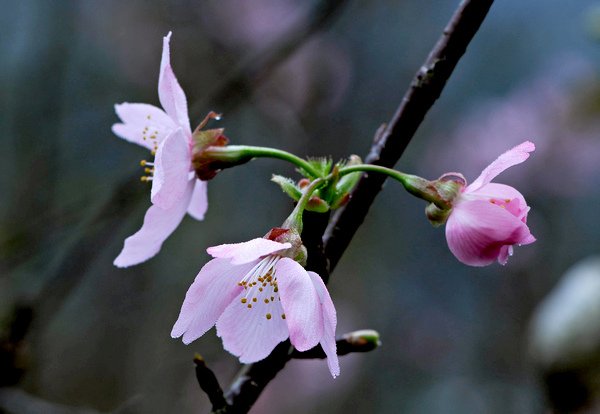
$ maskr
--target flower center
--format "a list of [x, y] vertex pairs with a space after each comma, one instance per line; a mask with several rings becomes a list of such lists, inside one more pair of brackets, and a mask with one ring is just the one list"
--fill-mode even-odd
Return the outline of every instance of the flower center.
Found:
[[489, 202], [502, 208], [506, 208], [506, 206], [513, 200], [511, 199], [499, 199], [491, 198], [489, 201]]
[[286, 319], [280, 301], [279, 290], [274, 268], [276, 263], [280, 260], [280, 256], [271, 255], [264, 258], [245, 275], [238, 283], [244, 290], [244, 294], [240, 301], [250, 311], [264, 312], [265, 318], [270, 321], [274, 316], [279, 316], [283, 319]]
[[[147, 124], [142, 131], [142, 137], [143, 141], [149, 142], [152, 147], [151, 154], [154, 157], [158, 148], [158, 136], [159, 132], [156, 128], [151, 128]], [[145, 167], [144, 171], [147, 175], [142, 176], [140, 179], [143, 182], [149, 182], [153, 180], [154, 167], [154, 163], [144, 160], [140, 161], [140, 166]], [[150, 121], [151, 119], [151, 115], [147, 115], [147, 120]]]

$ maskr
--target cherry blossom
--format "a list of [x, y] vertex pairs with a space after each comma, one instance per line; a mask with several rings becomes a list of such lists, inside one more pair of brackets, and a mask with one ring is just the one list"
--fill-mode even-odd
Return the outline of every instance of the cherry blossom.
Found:
[[521, 193], [511, 186], [490, 182], [499, 174], [508, 168], [521, 163], [529, 158], [529, 153], [535, 150], [534, 144], [527, 141], [504, 153], [488, 166], [475, 181], [466, 187], [462, 186], [459, 195], [453, 200], [452, 209], [446, 223], [446, 238], [451, 252], [463, 263], [473, 266], [485, 266], [496, 260], [505, 265], [513, 252], [513, 246], [533, 243], [536, 239], [531, 233], [526, 223], [528, 213], [530, 209]]
[[222, 338], [225, 349], [238, 357], [242, 363], [252, 363], [263, 359], [269, 355], [275, 346], [289, 337], [291, 343], [298, 351], [305, 351], [320, 344], [326, 355], [331, 374], [336, 378], [340, 370], [336, 351], [335, 332], [337, 322], [335, 308], [326, 287], [318, 274], [306, 270], [297, 262], [288, 256], [295, 256], [291, 242], [282, 243], [264, 238], [258, 238], [245, 242], [211, 247], [207, 250], [214, 258], [202, 268], [187, 292], [178, 318], [171, 332], [173, 338], [183, 337], [183, 343], [188, 344], [200, 337], [216, 324], [217, 335]]
[[171, 31], [163, 40], [163, 47], [158, 86], [159, 99], [163, 109], [148, 104], [138, 103], [124, 103], [115, 105], [115, 109], [122, 122], [113, 125], [112, 130], [119, 137], [149, 149], [155, 157], [154, 162], [142, 161], [149, 176], [142, 177], [142, 181], [152, 181], [151, 196], [152, 206], [147, 210], [141, 229], [125, 240], [123, 249], [113, 263], [119, 267], [126, 267], [146, 261], [158, 253], [164, 241], [177, 227], [186, 213], [198, 220], [202, 220], [208, 207], [206, 182], [197, 179], [192, 169], [193, 143], [186, 97], [176, 78], [170, 63], [170, 44]]

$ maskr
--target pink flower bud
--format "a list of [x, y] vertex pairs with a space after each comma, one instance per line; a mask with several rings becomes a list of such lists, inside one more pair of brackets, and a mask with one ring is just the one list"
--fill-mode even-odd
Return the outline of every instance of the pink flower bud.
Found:
[[513, 246], [533, 243], [536, 239], [531, 233], [526, 223], [528, 213], [530, 209], [521, 193], [514, 188], [504, 184], [490, 183], [494, 178], [509, 167], [522, 163], [529, 157], [529, 153], [535, 150], [534, 144], [527, 141], [506, 152], [488, 166], [472, 184], [462, 188], [452, 203], [452, 208], [446, 222], [446, 238], [451, 252], [463, 263], [473, 266], [486, 266], [496, 260], [502, 264], [506, 264], [508, 258], [513, 252]]

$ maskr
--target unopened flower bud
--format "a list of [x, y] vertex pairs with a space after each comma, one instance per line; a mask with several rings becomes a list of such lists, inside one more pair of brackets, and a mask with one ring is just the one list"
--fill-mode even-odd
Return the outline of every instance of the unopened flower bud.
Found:
[[353, 352], [368, 352], [381, 346], [381, 342], [379, 333], [377, 331], [369, 329], [365, 329], [348, 333], [343, 335], [342, 339], [346, 341], [353, 346]]
[[312, 196], [314, 197], [311, 197], [306, 206], [306, 210], [320, 213], [324, 213], [328, 211], [329, 211], [330, 207], [328, 203], [324, 200], [321, 198], [317, 196]]

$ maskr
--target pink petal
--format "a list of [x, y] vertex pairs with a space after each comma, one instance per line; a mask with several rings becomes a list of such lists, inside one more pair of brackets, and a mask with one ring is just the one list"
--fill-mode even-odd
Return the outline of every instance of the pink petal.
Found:
[[526, 224], [506, 210], [489, 202], [477, 200], [475, 201], [465, 201], [458, 204], [454, 207], [446, 224], [446, 238], [451, 252], [463, 263], [473, 266], [485, 266], [499, 258], [502, 248], [507, 245], [521, 244], [530, 237], [530, 232]]
[[521, 193], [511, 186], [497, 183], [489, 183], [477, 190], [463, 193], [463, 197], [470, 199], [475, 198], [488, 201], [491, 200], [501, 200], [506, 201], [507, 199], [511, 203], [518, 201], [516, 206], [520, 212], [515, 215], [522, 219], [527, 213], [529, 209], [525, 199]]
[[291, 247], [291, 243], [282, 243], [262, 238], [257, 238], [246, 242], [231, 244], [225, 244], [208, 248], [207, 251], [210, 255], [216, 258], [230, 258], [232, 264], [240, 264], [250, 262], [256, 260], [261, 257], [283, 250], [287, 249]]
[[159, 147], [155, 157], [154, 165], [155, 164], [152, 184], [151, 197], [152, 203], [164, 209], [168, 209], [178, 202], [184, 193], [189, 184], [190, 179], [189, 174], [191, 166], [191, 154], [188, 142], [184, 134], [183, 130], [180, 128], [167, 137]]
[[290, 258], [282, 258], [275, 266], [275, 276], [277, 280], [281, 302], [286, 318], [291, 344], [300, 351], [305, 351], [317, 345], [323, 337], [324, 326], [322, 309], [317, 291], [310, 277], [302, 266]]
[[466, 191], [471, 192], [475, 191], [487, 184], [499, 174], [508, 168], [523, 162], [529, 158], [529, 153], [535, 151], [535, 146], [532, 142], [526, 141], [501, 155], [487, 167], [483, 171], [475, 181], [467, 187]]
[[143, 224], [140, 230], [125, 240], [123, 249], [114, 262], [114, 265], [118, 267], [128, 267], [146, 261], [158, 253], [163, 243], [170, 234], [174, 231], [181, 221], [185, 214], [190, 200], [193, 188], [193, 181], [190, 181], [182, 199], [170, 209], [164, 210], [157, 206], [151, 206], [148, 210], [145, 215]]
[[[270, 302], [266, 305], [261, 298], [256, 302], [248, 301], [253, 306], [248, 309], [248, 304], [240, 302], [245, 293], [242, 293], [236, 297], [217, 321], [217, 335], [222, 338], [224, 347], [229, 352], [239, 357], [241, 363], [252, 363], [263, 359], [268, 356], [277, 344], [287, 339], [289, 335], [286, 322], [281, 316], [284, 312], [279, 301]], [[271, 318], [266, 318], [268, 313]]]
[[335, 334], [337, 322], [336, 311], [328, 291], [320, 276], [316, 272], [307, 271], [318, 294], [322, 309], [324, 325], [323, 336], [320, 342], [320, 344], [326, 355], [329, 369], [334, 378], [340, 374], [340, 368], [337, 354]]
[[485, 200], [494, 199], [506, 200], [507, 199], [511, 200], [516, 198], [521, 201], [523, 205], [527, 205], [524, 197], [519, 191], [512, 187], [504, 184], [494, 183], [488, 183], [488, 184], [474, 191], [464, 192], [463, 195], [468, 195], [469, 199], [472, 196]]
[[123, 103], [115, 105], [115, 111], [123, 123], [117, 123], [112, 126], [112, 131], [118, 136], [128, 141], [145, 147], [152, 150], [167, 136], [178, 127], [169, 116], [162, 110], [152, 105], [139, 103]]
[[197, 220], [203, 220], [208, 207], [207, 190], [207, 182], [197, 179], [196, 179], [193, 194], [187, 211], [190, 216]]
[[160, 70], [158, 87], [159, 97], [162, 106], [166, 112], [179, 126], [183, 128], [187, 136], [191, 136], [191, 129], [188, 114], [188, 110], [186, 97], [173, 72], [170, 62], [170, 43], [171, 31], [163, 39], [163, 49]]
[[237, 266], [231, 265], [228, 260], [220, 259], [213, 259], [202, 268], [187, 292], [178, 318], [173, 327], [171, 335], [174, 339], [183, 335], [183, 343], [188, 344], [201, 336], [213, 326], [224, 311], [243, 289], [238, 283], [249, 270], [253, 267], [253, 263]]

